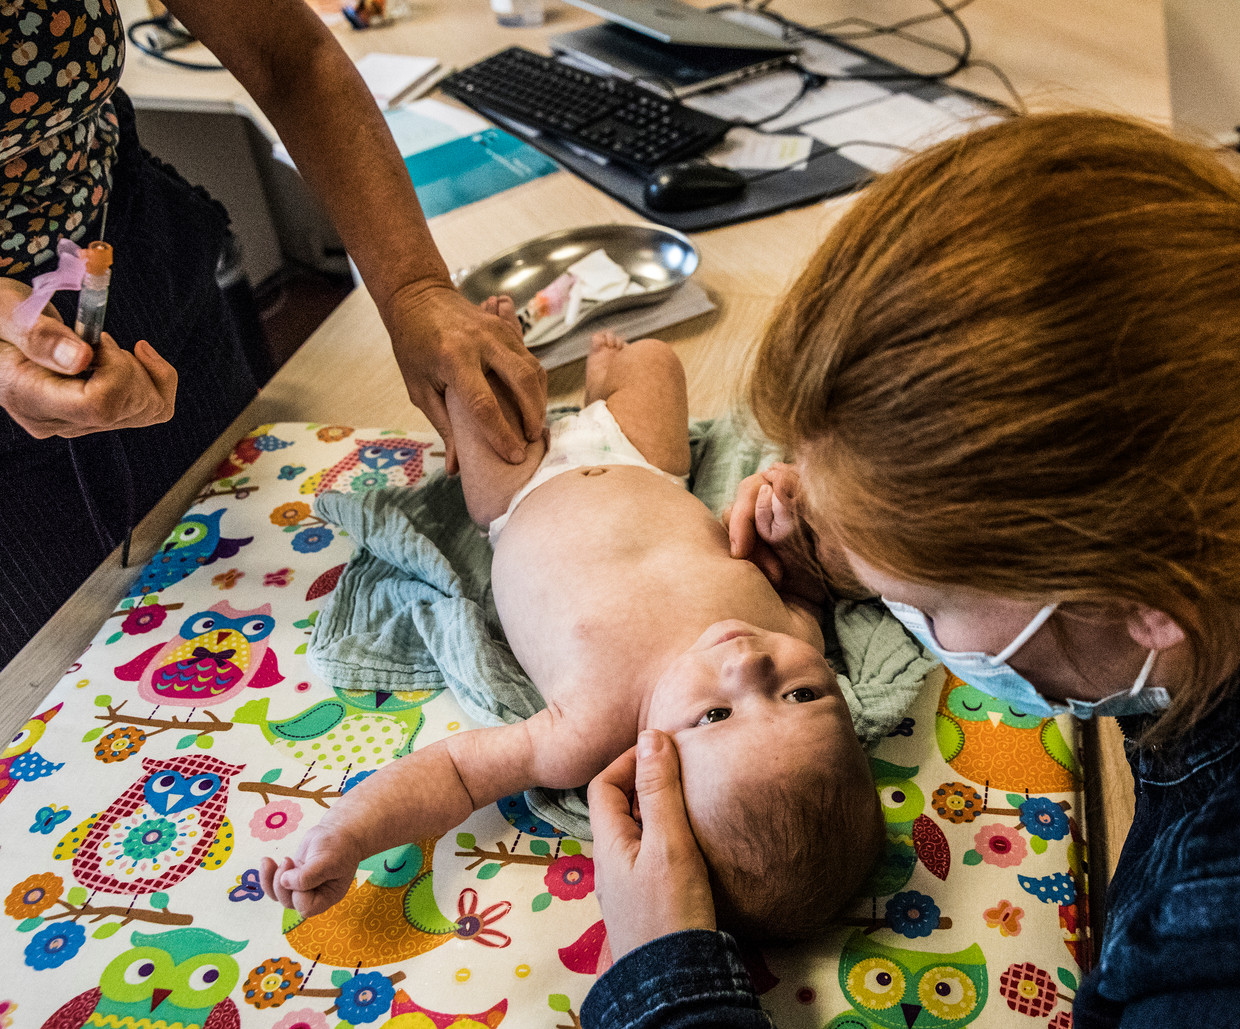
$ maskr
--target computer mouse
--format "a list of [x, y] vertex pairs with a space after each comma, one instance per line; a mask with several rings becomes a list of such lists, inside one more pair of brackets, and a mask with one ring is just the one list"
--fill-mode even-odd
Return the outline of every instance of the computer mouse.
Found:
[[739, 172], [698, 159], [659, 167], [652, 173], [645, 186], [644, 197], [646, 205], [652, 210], [671, 212], [689, 211], [722, 203], [739, 197], [745, 191], [747, 180]]

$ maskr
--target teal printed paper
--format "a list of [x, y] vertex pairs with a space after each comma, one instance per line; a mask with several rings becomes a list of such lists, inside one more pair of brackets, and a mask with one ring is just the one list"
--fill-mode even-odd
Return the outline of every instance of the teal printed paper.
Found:
[[405, 161], [426, 217], [430, 218], [514, 187], [557, 170], [558, 164], [537, 150], [500, 129], [490, 128], [407, 157]]

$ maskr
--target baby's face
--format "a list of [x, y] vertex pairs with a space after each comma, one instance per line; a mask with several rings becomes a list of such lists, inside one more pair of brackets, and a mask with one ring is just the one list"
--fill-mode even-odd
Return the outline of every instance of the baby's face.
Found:
[[664, 672], [652, 692], [645, 725], [672, 733], [680, 753], [687, 798], [692, 811], [694, 798], [738, 788], [740, 779], [756, 781], [769, 776], [792, 775], [807, 761], [828, 762], [839, 745], [858, 747], [850, 715], [834, 673], [823, 656], [814, 647], [791, 635], [767, 631], [737, 620], [714, 624]]

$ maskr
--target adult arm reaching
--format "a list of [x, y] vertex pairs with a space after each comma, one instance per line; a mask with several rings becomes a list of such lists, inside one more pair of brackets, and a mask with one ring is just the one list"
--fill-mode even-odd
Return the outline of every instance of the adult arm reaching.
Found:
[[[384, 120], [352, 61], [317, 15], [301, 0], [273, 0], [259, 5], [242, 0], [173, 0], [168, 9], [236, 76], [272, 122], [312, 191], [323, 201], [382, 316], [410, 397], [445, 439], [450, 472], [456, 468], [452, 429], [444, 402], [444, 390], [451, 388], [499, 455], [512, 463], [523, 459], [526, 442], [540, 437], [546, 413], [539, 399], [546, 376], [512, 322], [472, 306], [455, 289], [430, 234], [407, 171]], [[485, 377], [489, 370], [505, 383], [517, 400], [525, 439], [508, 425]]]

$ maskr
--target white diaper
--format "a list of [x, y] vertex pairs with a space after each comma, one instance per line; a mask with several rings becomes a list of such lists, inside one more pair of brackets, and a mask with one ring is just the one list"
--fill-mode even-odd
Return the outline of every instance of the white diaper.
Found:
[[489, 541], [493, 547], [512, 514], [521, 502], [534, 490], [556, 476], [583, 467], [622, 465], [646, 468], [682, 486], [687, 486], [688, 476], [675, 476], [651, 464], [625, 436], [604, 401], [598, 400], [577, 413], [564, 416], [551, 424], [547, 451], [531, 479], [515, 494], [505, 513], [492, 521], [488, 531]]

